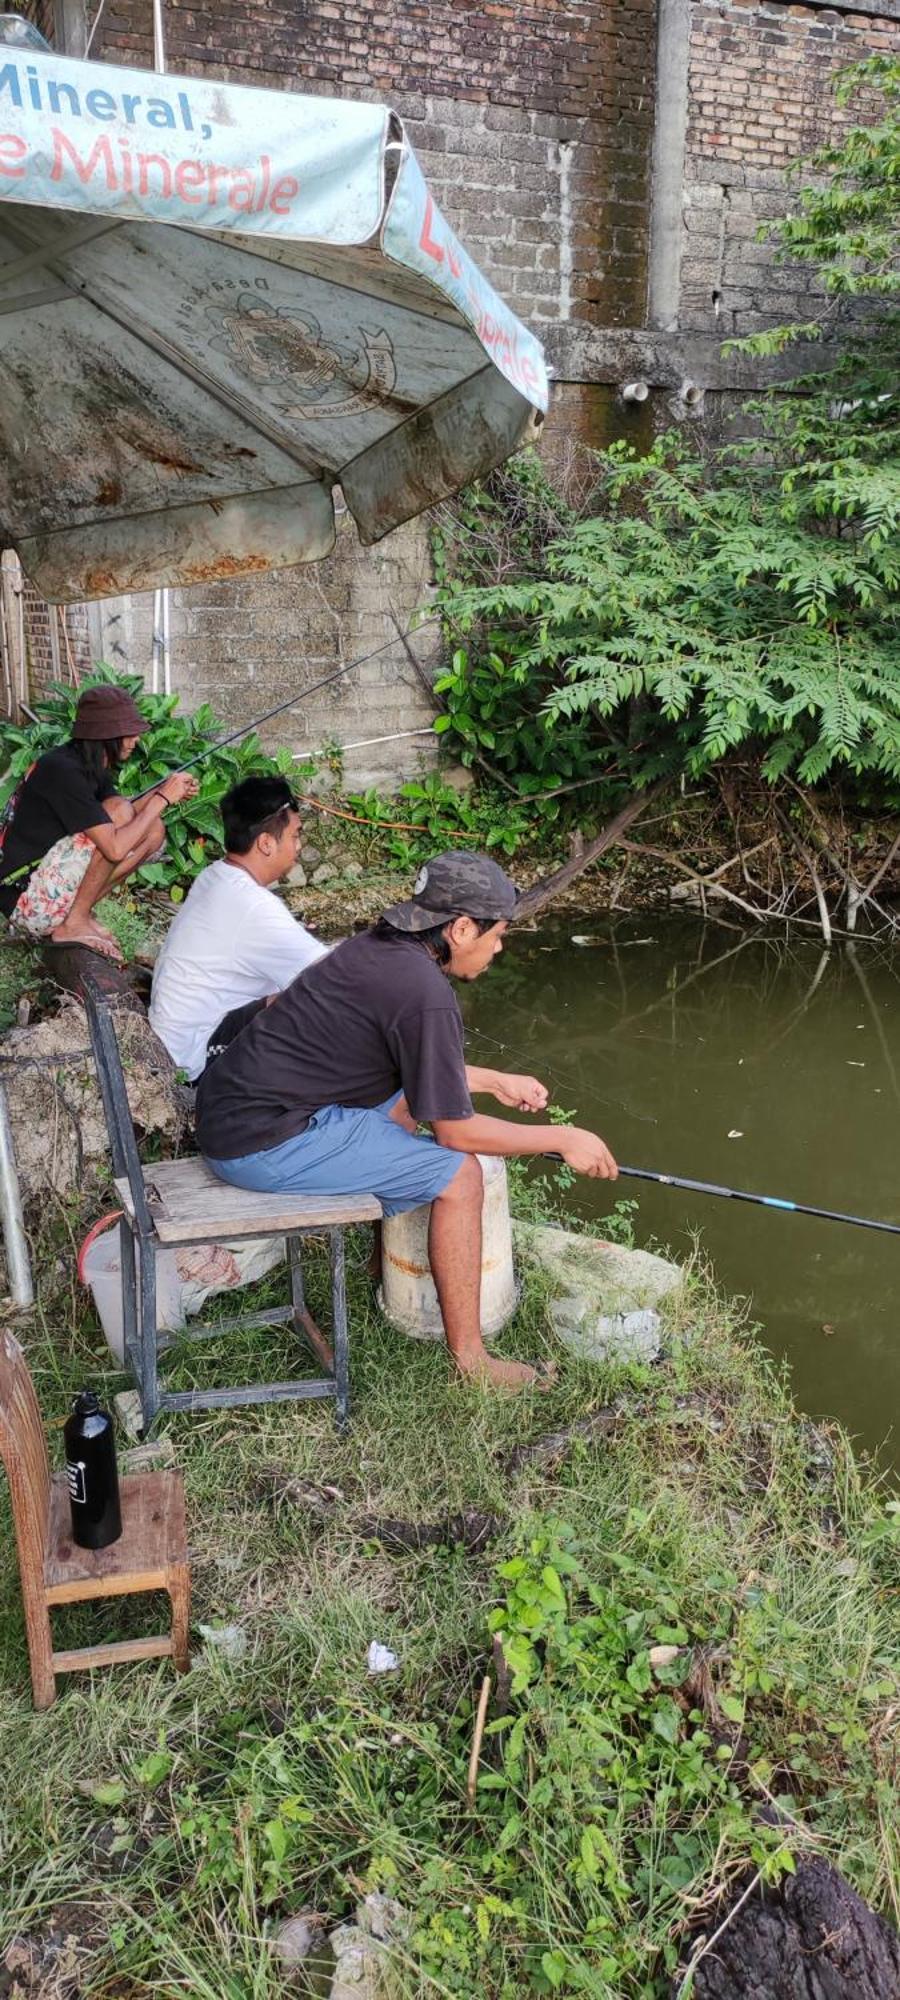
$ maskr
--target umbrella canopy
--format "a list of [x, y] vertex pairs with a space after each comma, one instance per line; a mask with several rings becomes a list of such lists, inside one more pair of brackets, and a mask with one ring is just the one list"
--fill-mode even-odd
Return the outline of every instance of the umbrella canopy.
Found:
[[53, 602], [222, 578], [320, 559], [335, 539], [332, 489], [337, 486], [368, 544], [509, 455], [547, 405], [543, 350], [489, 286], [436, 207], [399, 120], [385, 107], [252, 89], [61, 58], [49, 51], [0, 41], [0, 545], [13, 546], [40, 592]]

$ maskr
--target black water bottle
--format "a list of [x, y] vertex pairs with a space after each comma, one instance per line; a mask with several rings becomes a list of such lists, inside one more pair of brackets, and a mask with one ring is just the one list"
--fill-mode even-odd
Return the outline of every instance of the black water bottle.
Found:
[[76, 1398], [64, 1428], [66, 1468], [71, 1510], [73, 1541], [81, 1547], [98, 1551], [115, 1542], [122, 1534], [119, 1486], [113, 1425], [110, 1414], [102, 1409], [95, 1393], [85, 1389]]

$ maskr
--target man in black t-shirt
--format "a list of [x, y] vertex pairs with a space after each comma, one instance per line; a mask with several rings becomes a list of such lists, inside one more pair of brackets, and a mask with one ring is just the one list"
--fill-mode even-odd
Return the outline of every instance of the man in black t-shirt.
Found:
[[196, 780], [176, 772], [145, 797], [133, 803], [116, 792], [115, 775], [149, 725], [126, 690], [111, 684], [86, 688], [76, 708], [71, 740], [40, 757], [8, 801], [0, 820], [0, 909], [16, 931], [57, 944], [83, 944], [119, 960], [122, 955], [114, 938], [93, 916], [94, 906], [113, 884], [126, 878], [157, 850], [164, 835], [161, 817], [166, 807], [197, 792]]
[[[480, 1328], [482, 1174], [476, 1153], [519, 1157], [555, 1151], [575, 1172], [615, 1179], [616, 1164], [601, 1138], [575, 1127], [520, 1125], [474, 1112], [470, 1094], [486, 1092], [510, 1108], [539, 1113], [547, 1104], [548, 1091], [535, 1079], [466, 1065], [462, 1019], [448, 979], [478, 978], [499, 952], [517, 900], [513, 883], [490, 857], [465, 852], [441, 854], [420, 872], [412, 898], [390, 908], [372, 930], [348, 940], [302, 974], [249, 1022], [201, 1076], [197, 1101], [197, 1140], [213, 1171], [230, 1184], [268, 1192], [377, 1195], [387, 1216], [430, 1202], [429, 1257], [451, 1354], [462, 1372], [513, 1389], [534, 1380], [535, 1369], [486, 1354]], [[433, 1141], [416, 1135], [419, 1124], [431, 1125]]]

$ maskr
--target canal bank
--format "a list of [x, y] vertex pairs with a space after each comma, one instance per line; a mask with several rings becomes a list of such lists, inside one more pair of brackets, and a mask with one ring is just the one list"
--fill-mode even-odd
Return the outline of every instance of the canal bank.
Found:
[[[900, 1546], [888, 1497], [864, 1476], [839, 1425], [811, 1425], [759, 1344], [695, 1270], [660, 1299], [660, 1356], [588, 1355], [559, 1339], [553, 1311], [591, 1245], [568, 1241], [556, 1276], [539, 1232], [536, 1255], [522, 1260], [522, 1302], [501, 1343], [506, 1351], [560, 1364], [553, 1390], [508, 1401], [457, 1381], [438, 1346], [398, 1337], [375, 1309], [362, 1238], [349, 1247], [354, 1423], [340, 1441], [326, 1411], [268, 1408], [168, 1420], [164, 1446], [186, 1473], [197, 1618], [191, 1674], [176, 1682], [164, 1666], [74, 1679], [49, 1717], [31, 1712], [12, 1538], [0, 1537], [0, 1748], [8, 1775], [4, 1934], [15, 1968], [69, 1969], [83, 1991], [174, 1992], [187, 1972], [197, 1993], [280, 2000], [295, 1991], [274, 1950], [282, 1924], [312, 1911], [326, 1929], [350, 1919], [365, 1894], [388, 1893], [407, 1914], [392, 1960], [400, 1996], [591, 1992], [599, 2000], [668, 2000], [683, 1965], [744, 1881], [776, 1882], [804, 1858], [824, 1854], [888, 1918], [900, 1909], [896, 1814]], [[28, 1330], [29, 1359], [49, 1422], [86, 1378], [108, 1399], [121, 1385], [83, 1294], [73, 1296], [65, 1253], [74, 1205], [44, 1219], [38, 1243], [41, 1311]], [[174, 1387], [248, 1368], [229, 1341], [180, 1346], [166, 1363]], [[472, 1806], [466, 1793], [477, 1700], [486, 1674], [492, 1687]], [[256, 1338], [253, 1366], [269, 1376], [289, 1366], [283, 1328]], [[314, 1312], [324, 1306], [325, 1262], [314, 1257], [308, 1296]], [[397, 1663], [375, 1680], [365, 1664], [373, 1640]]]
[[[547, 913], [512, 930], [503, 955], [477, 985], [460, 990], [472, 1061], [539, 1074], [562, 1112], [601, 1132], [620, 1162], [896, 1223], [896, 1122], [900, 1104], [900, 1056], [895, 955], [875, 940], [836, 941], [828, 952], [808, 932], [731, 924], [656, 905], [622, 916], [600, 906], [572, 906], [589, 875]], [[523, 1172], [563, 1220], [690, 1259], [699, 1250], [727, 1295], [739, 1299], [776, 1359], [789, 1362], [797, 1398], [814, 1418], [841, 1420], [863, 1448], [899, 1464], [900, 1356], [897, 1299], [898, 1238], [637, 1182], [556, 1184], [555, 1169], [537, 1163]], [[306, 851], [305, 880], [286, 891], [295, 912], [327, 940], [348, 934], [409, 890], [409, 867], [376, 868], [338, 841]], [[46, 990], [46, 973], [23, 946], [5, 945], [0, 966], [0, 1020], [11, 1026], [23, 993], [32, 1008]], [[132, 907], [106, 906], [128, 952], [160, 938], [172, 916], [168, 898], [141, 896]], [[523, 884], [540, 870], [508, 865]], [[608, 878], [600, 874], [594, 886], [608, 898]]]
[[[30, 2000], [63, 1970], [84, 1990], [148, 1996], [184, 1983], [211, 2000], [284, 2000], [296, 1990], [275, 1949], [283, 1925], [297, 1919], [339, 1934], [367, 1896], [388, 1894], [407, 1914], [390, 1951], [398, 1996], [591, 1992], [595, 2000], [670, 2000], [689, 1961], [745, 1884], [775, 1892], [797, 1865], [824, 1856], [889, 1920], [900, 1912], [896, 1811], [900, 1564], [896, 1502], [863, 1465], [839, 1423], [812, 1421], [741, 1312], [735, 1315], [686, 1245], [679, 1283], [649, 1258], [595, 1248], [592, 1236], [645, 1230], [612, 1189], [594, 1208], [550, 1165], [512, 1178], [522, 1297], [500, 1350], [559, 1367], [551, 1390], [508, 1401], [456, 1381], [441, 1347], [398, 1337], [376, 1309], [362, 1233], [348, 1254], [354, 1422], [340, 1441], [326, 1412], [275, 1407], [166, 1420], [162, 1448], [186, 1473], [196, 1617], [191, 1675], [176, 1684], [165, 1667], [75, 1679], [48, 1718], [31, 1713], [14, 1546], [0, 1496], [0, 1680], [7, 1692], [0, 1741], [9, 1776], [2, 1958]], [[768, 1037], [781, 1004], [789, 1063], [800, 1070], [789, 1036], [828, 989], [828, 968], [779, 998], [733, 936], [687, 924], [674, 968], [656, 919], [612, 934], [595, 917], [514, 933], [501, 962], [463, 997], [475, 1059], [545, 1070], [564, 1109], [610, 1123], [631, 1116], [648, 1145], [668, 1091], [676, 1089], [674, 1140], [692, 1133], [681, 1007], [702, 1010], [697, 1042], [708, 1087], [712, 1022], [736, 1026], [714, 962], [720, 948]], [[124, 1387], [85, 1293], [72, 1284], [72, 1245], [113, 1201], [100, 1160], [31, 1215], [39, 1306], [23, 1335], [48, 1430], [86, 1380], [109, 1402]], [[165, 1365], [173, 1389], [291, 1373], [286, 1331], [275, 1327], [238, 1353], [233, 1338], [176, 1344]], [[307, 914], [349, 922], [353, 877], [305, 896]], [[314, 1252], [308, 1290], [311, 1311], [327, 1317], [327, 1271]], [[475, 1709], [489, 1676], [488, 1725], [470, 1785]], [[84, 1641], [86, 1613], [67, 1613], [70, 1644]], [[631, 1024], [617, 1055], [608, 1054], [614, 1019]], [[246, 1303], [273, 1302], [276, 1273]], [[74, 1085], [66, 1067], [54, 1079], [63, 1103]]]

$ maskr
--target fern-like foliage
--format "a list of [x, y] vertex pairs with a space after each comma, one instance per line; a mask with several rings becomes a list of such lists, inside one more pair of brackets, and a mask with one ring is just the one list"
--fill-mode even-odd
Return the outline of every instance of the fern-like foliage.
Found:
[[[578, 510], [551, 500], [534, 462], [525, 461], [469, 505], [483, 528], [492, 508], [509, 506], [518, 522], [515, 557], [489, 582], [485, 563], [458, 564], [441, 592], [445, 616], [463, 645], [444, 684], [451, 717], [464, 715], [463, 753], [478, 739], [479, 706], [473, 680], [490, 661], [491, 735], [504, 746], [503, 767], [522, 783], [521, 746], [537, 732], [566, 744], [568, 765], [583, 768], [590, 744], [608, 772], [632, 787], [670, 770], [696, 776], [742, 745], [754, 745], [771, 780], [790, 773], [809, 785], [840, 771], [868, 798], [900, 805], [900, 316], [884, 311], [890, 295], [900, 289], [900, 62], [880, 58], [861, 66], [842, 87], [842, 94], [879, 92], [880, 111], [811, 163], [818, 179], [801, 191], [797, 211], [773, 228], [782, 252], [816, 265], [828, 300], [871, 298], [879, 324], [846, 323], [840, 365], [787, 394], [774, 390], [753, 405], [754, 438], [702, 460], [671, 435], [642, 457], [620, 444], [597, 456], [594, 491]], [[790, 327], [747, 343], [771, 350], [810, 330]], [[526, 532], [530, 496], [541, 504], [543, 533]], [[511, 726], [516, 704], [524, 727]]]

